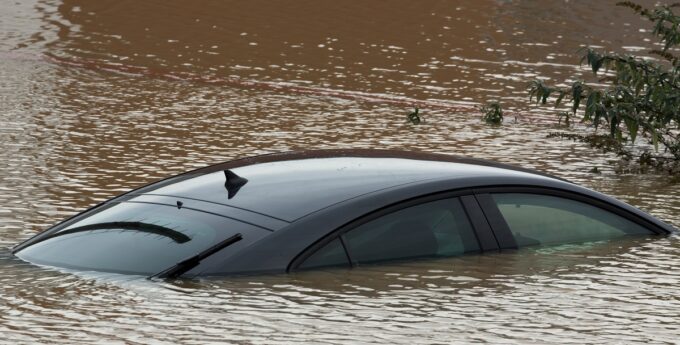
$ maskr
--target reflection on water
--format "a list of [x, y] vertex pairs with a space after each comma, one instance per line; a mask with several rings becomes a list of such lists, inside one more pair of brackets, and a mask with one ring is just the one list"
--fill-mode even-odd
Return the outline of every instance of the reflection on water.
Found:
[[499, 343], [510, 342], [569, 343], [636, 342], [673, 343], [680, 331], [675, 311], [680, 305], [675, 288], [680, 281], [680, 274], [672, 261], [680, 255], [677, 237], [656, 239], [635, 239], [613, 243], [524, 250], [514, 253], [464, 257], [387, 266], [369, 266], [351, 270], [331, 270], [265, 277], [245, 277], [226, 280], [182, 281], [159, 283], [133, 277], [79, 274], [67, 275], [31, 267], [4, 266], [16, 272], [16, 280], [31, 280], [32, 287], [14, 286], [3, 302], [0, 329], [13, 339], [35, 340], [37, 328], [46, 337], [62, 337], [71, 341], [85, 341], [94, 337], [134, 342], [152, 339], [163, 342], [205, 342], [216, 341], [266, 343], [306, 341], [335, 343], [406, 342], [424, 343], [479, 342]]
[[[313, 1], [207, 1], [198, 5], [184, 1], [0, 1], [0, 161], [0, 246], [6, 248], [77, 211], [122, 192], [177, 172], [246, 155], [309, 148], [396, 148], [475, 156], [543, 170], [621, 198], [679, 227], [680, 188], [655, 175], [615, 175], [611, 168], [614, 157], [568, 141], [545, 141], [545, 134], [556, 129], [548, 110], [526, 107], [525, 81], [541, 74], [556, 83], [581, 75], [574, 53], [582, 42], [636, 51], [651, 46], [639, 28], [648, 25], [623, 9], [613, 9], [607, 2], [559, 1], [393, 2], [389, 3]], [[334, 343], [366, 343], [535, 342], [539, 343], [676, 342], [677, 335], [680, 250], [677, 237], [464, 257], [438, 261], [270, 277], [247, 277], [225, 281], [153, 282], [136, 277], [60, 273], [20, 263], [3, 250], [0, 255], [0, 332], [8, 342], [65, 341], [90, 343], [94, 338], [131, 343], [166, 342], [290, 343], [299, 340]], [[498, 128], [484, 126], [472, 105], [493, 98], [503, 100], [519, 119]], [[415, 102], [424, 110], [425, 124], [415, 127], [406, 124], [405, 116]], [[596, 165], [603, 174], [588, 173]]]

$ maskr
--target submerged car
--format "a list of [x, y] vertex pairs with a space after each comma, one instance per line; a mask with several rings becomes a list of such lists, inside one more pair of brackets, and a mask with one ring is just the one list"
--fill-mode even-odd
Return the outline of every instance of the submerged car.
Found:
[[621, 201], [546, 174], [488, 161], [437, 154], [374, 150], [324, 150], [267, 155], [226, 162], [178, 175], [129, 192], [98, 205], [55, 226], [16, 246], [13, 251], [16, 256], [31, 263], [81, 270], [137, 274], [163, 278], [216, 276], [293, 271], [325, 267], [351, 267], [385, 261], [454, 256], [470, 253], [495, 252], [529, 246], [608, 240], [633, 235], [661, 235], [676, 231], [673, 227]]

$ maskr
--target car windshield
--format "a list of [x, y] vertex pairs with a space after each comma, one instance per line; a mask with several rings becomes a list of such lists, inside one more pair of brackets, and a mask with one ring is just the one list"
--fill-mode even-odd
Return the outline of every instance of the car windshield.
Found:
[[[96, 212], [66, 227], [59, 229], [16, 253], [22, 259], [39, 264], [75, 269], [149, 275], [155, 274], [199, 253], [222, 241], [238, 234], [242, 235], [247, 242], [252, 242], [270, 233], [269, 231], [255, 226], [217, 215], [185, 208], [179, 208], [166, 205], [125, 202], [103, 206]], [[235, 245], [224, 250], [238, 250], [242, 245]]]

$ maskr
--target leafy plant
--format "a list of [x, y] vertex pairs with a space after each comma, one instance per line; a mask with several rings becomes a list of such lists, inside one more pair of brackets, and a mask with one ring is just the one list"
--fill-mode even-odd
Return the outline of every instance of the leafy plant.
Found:
[[487, 104], [480, 107], [480, 111], [483, 113], [482, 120], [488, 124], [498, 125], [502, 123], [503, 119], [503, 112], [500, 103], [496, 102], [488, 102]]
[[422, 119], [420, 115], [419, 114], [419, 109], [416, 105], [414, 108], [414, 111], [407, 115], [407, 120], [413, 124], [416, 125], [420, 124], [422, 121]]
[[655, 147], [656, 152], [661, 148], [676, 161], [680, 161], [680, 57], [674, 55], [675, 49], [680, 43], [680, 16], [675, 15], [672, 9], [680, 5], [660, 6], [650, 10], [630, 1], [622, 1], [616, 5], [630, 8], [655, 24], [652, 32], [661, 42], [664, 48], [648, 52], [661, 58], [659, 62], [628, 55], [600, 51], [587, 47], [583, 49], [581, 63], [587, 64], [595, 75], [603, 76], [599, 82], [608, 82], [608, 86], [603, 88], [589, 85], [583, 81], [576, 81], [568, 88], [558, 88], [546, 85], [541, 79], [531, 82], [528, 88], [530, 100], [543, 105], [554, 99], [554, 106], [558, 107], [564, 102], [571, 102], [571, 113], [560, 112], [560, 119], [565, 118], [567, 125], [573, 117], [580, 116], [582, 122], [590, 123], [597, 129], [601, 127], [607, 128], [608, 136], [618, 143], [635, 142], [637, 138], [643, 138]]

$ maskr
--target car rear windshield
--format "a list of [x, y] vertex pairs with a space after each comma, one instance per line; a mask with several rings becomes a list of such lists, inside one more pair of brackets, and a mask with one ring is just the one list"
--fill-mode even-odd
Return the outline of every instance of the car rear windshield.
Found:
[[224, 240], [239, 233], [244, 239], [223, 250], [236, 251], [272, 232], [267, 230], [226, 217], [190, 209], [157, 204], [123, 202], [102, 206], [94, 213], [68, 226], [53, 232], [16, 253], [18, 257], [33, 263], [74, 269], [148, 275], [155, 274], [199, 253]]

